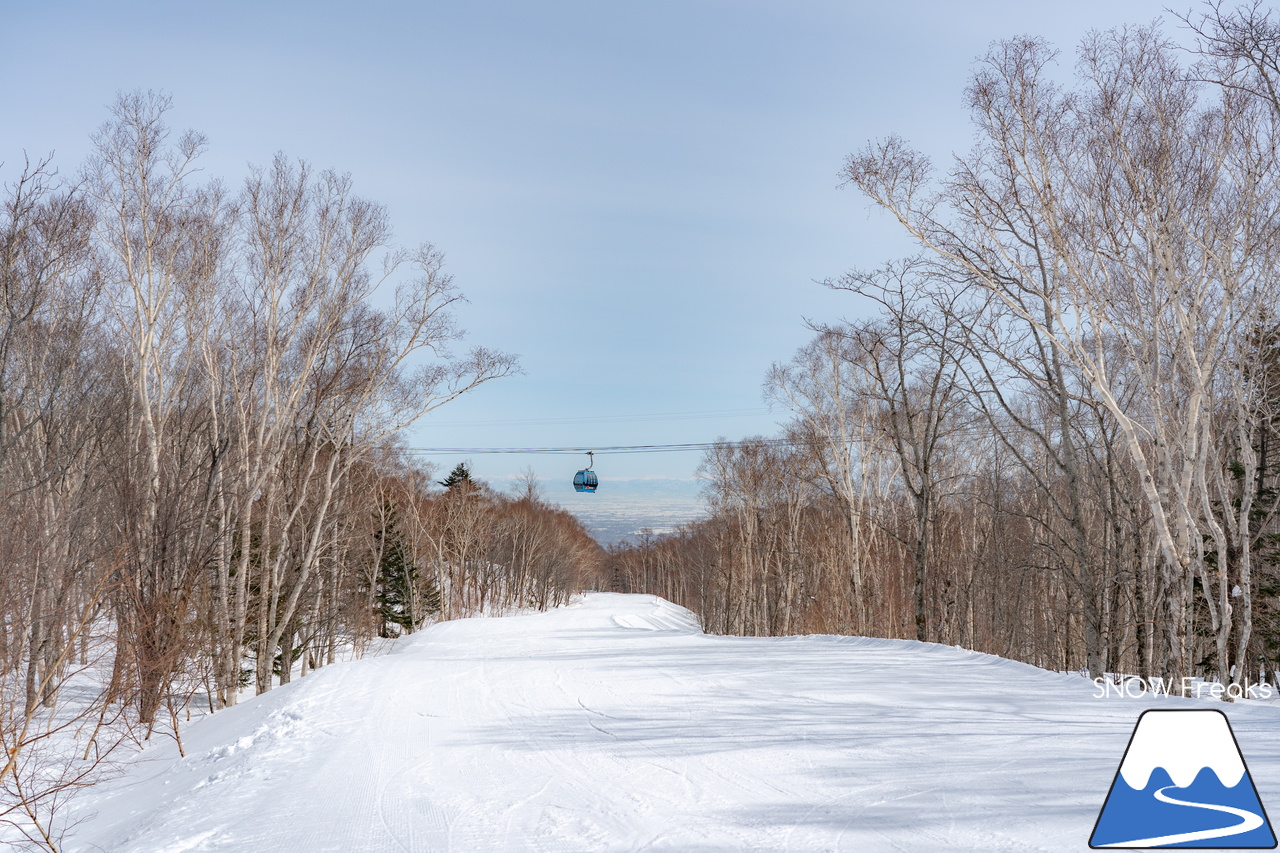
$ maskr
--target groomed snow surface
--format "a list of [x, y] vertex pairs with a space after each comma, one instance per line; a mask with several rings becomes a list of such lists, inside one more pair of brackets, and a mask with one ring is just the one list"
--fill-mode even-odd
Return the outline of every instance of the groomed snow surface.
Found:
[[1153, 707], [1225, 707], [1264, 804], [1280, 812], [1280, 712], [1267, 703], [1222, 703], [1165, 698], [1098, 698], [1089, 680], [930, 643], [840, 637], [742, 638], [703, 635], [691, 613], [655, 597], [590, 594], [547, 614], [444, 622], [401, 642], [393, 654], [324, 668], [299, 681], [197, 722], [185, 732], [186, 759], [168, 742], [144, 751], [124, 776], [93, 791], [79, 804], [84, 816], [66, 850], [119, 853], [487, 851], [1083, 851], [1140, 711]]

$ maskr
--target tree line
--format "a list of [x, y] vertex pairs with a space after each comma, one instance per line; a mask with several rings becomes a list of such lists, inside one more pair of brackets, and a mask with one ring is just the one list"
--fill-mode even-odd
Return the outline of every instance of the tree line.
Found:
[[[214, 709], [234, 704], [242, 690], [264, 691], [380, 637], [415, 630], [426, 622], [511, 605], [549, 607], [583, 586], [600, 550], [574, 518], [542, 502], [531, 479], [520, 495], [503, 495], [472, 479], [464, 464], [441, 482], [402, 445], [402, 431], [422, 416], [480, 385], [518, 370], [513, 356], [480, 347], [458, 355], [449, 348], [461, 337], [451, 312], [461, 298], [430, 243], [409, 251], [393, 245], [386, 208], [355, 194], [349, 177], [279, 155], [234, 187], [199, 175], [205, 138], [167, 127], [168, 97], [140, 91], [118, 97], [82, 168], [64, 178], [49, 161], [27, 162], [7, 184], [0, 204], [0, 609], [0, 821], [22, 826], [36, 843], [56, 847], [48, 815], [121, 741], [121, 731], [149, 733], [157, 724], [179, 739], [178, 717], [196, 695]], [[53, 769], [50, 743], [74, 731], [81, 759]]]
[[656, 592], [692, 607], [712, 629], [728, 633], [841, 632], [954, 643], [1050, 667], [1181, 679], [1195, 675], [1244, 686], [1280, 669], [1280, 163], [1280, 26], [1260, 4], [1229, 10], [1216, 3], [1185, 23], [1200, 42], [1195, 64], [1154, 26], [1091, 34], [1080, 44], [1073, 78], [1050, 43], [1033, 37], [1000, 41], [980, 60], [964, 93], [974, 132], [974, 146], [939, 168], [897, 136], [868, 143], [843, 164], [843, 181], [913, 238], [915, 254], [828, 283], [873, 301], [874, 317], [813, 325], [813, 341], [767, 375], [765, 396], [792, 415], [783, 435], [719, 444], [702, 461], [711, 513], [707, 519], [612, 555], [618, 587]]

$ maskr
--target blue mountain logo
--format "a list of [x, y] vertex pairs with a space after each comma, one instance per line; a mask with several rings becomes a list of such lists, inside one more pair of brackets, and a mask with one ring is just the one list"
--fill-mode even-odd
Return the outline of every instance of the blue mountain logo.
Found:
[[1090, 848], [1165, 848], [1272, 849], [1278, 844], [1225, 714], [1217, 710], [1147, 710], [1139, 718], [1090, 839]]

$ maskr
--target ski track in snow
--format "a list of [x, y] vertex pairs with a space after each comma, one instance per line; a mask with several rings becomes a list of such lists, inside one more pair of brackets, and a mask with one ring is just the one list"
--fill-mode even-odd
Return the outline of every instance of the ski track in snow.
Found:
[[[591, 594], [548, 614], [444, 622], [402, 642], [394, 654], [329, 667], [188, 727], [185, 760], [167, 743], [146, 750], [124, 777], [85, 794], [68, 853], [271, 851], [275, 853], [344, 853], [649, 851], [656, 853], [863, 851], [1083, 851], [1138, 714], [1148, 707], [1214, 707], [1174, 699], [1098, 700], [1088, 680], [934, 644], [845, 637], [737, 638], [702, 635], [688, 612], [652, 596]], [[1229, 709], [1265, 804], [1270, 769], [1280, 770], [1278, 709], [1254, 703]]]

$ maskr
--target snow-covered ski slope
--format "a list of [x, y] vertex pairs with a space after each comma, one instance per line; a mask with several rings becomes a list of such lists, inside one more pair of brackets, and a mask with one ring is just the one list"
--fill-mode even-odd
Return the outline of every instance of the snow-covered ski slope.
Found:
[[169, 743], [149, 748], [123, 777], [93, 792], [80, 807], [98, 814], [81, 825], [67, 850], [119, 853], [445, 851], [1020, 851], [1083, 851], [1139, 713], [1149, 707], [1219, 707], [1227, 710], [1264, 804], [1280, 814], [1280, 709], [1261, 703], [1099, 698], [1088, 680], [947, 647], [913, 642], [822, 636], [765, 639], [703, 636], [689, 612], [655, 597], [591, 594], [549, 614], [445, 622], [402, 642], [395, 654], [330, 667], [188, 727], [184, 760]]

